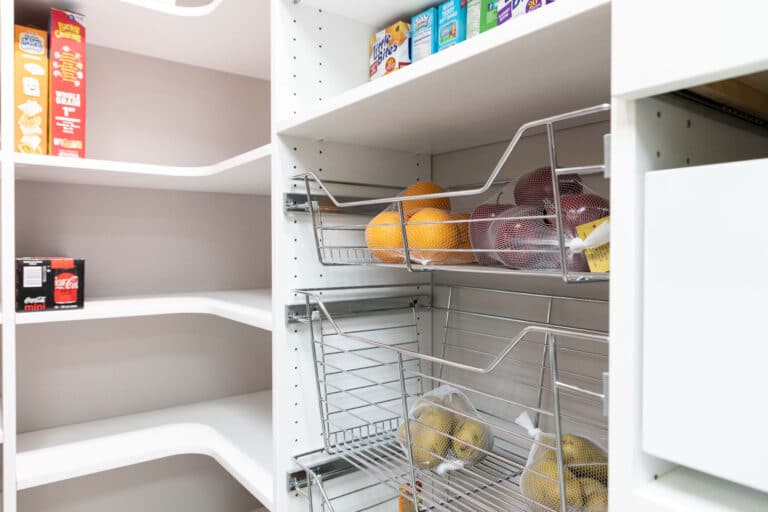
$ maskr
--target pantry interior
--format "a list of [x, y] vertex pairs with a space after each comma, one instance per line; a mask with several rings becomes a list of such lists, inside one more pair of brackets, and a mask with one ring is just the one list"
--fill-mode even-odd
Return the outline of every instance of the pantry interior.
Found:
[[[500, 454], [479, 467], [441, 477], [420, 469], [421, 502], [438, 510], [547, 510], [521, 495], [519, 479], [531, 443], [514, 420], [522, 410], [541, 417], [541, 428], [553, 432], [556, 395], [566, 431], [590, 436], [609, 452], [611, 510], [685, 510], [697, 498], [716, 510], [758, 510], [767, 491], [738, 472], [723, 471], [733, 460], [694, 461], [676, 429], [667, 434], [675, 446], [639, 435], [680, 412], [647, 407], [643, 419], [641, 396], [671, 391], [670, 368], [658, 365], [658, 387], [643, 387], [641, 356], [658, 361], [658, 344], [644, 342], [642, 307], [670, 292], [662, 283], [645, 281], [644, 247], [665, 248], [644, 226], [663, 226], [669, 199], [652, 191], [691, 186], [681, 171], [736, 162], [768, 158], [767, 131], [733, 109], [720, 109], [672, 92], [734, 76], [764, 88], [768, 56], [737, 63], [744, 40], [727, 42], [732, 55], [667, 78], [661, 70], [634, 77], [616, 55], [629, 59], [630, 21], [649, 19], [618, 0], [559, 0], [542, 9], [376, 81], [368, 82], [369, 35], [436, 3], [429, 0], [370, 2], [271, 0], [268, 19], [262, 2], [186, 0], [143, 7], [115, 0], [20, 0], [0, 6], [2, 90], [2, 303], [14, 303], [13, 259], [17, 256], [56, 252], [87, 259], [87, 307], [78, 311], [13, 315], [13, 308], [3, 308], [3, 505], [7, 512], [155, 509], [321, 511], [396, 510], [402, 487], [413, 479], [405, 452], [392, 448], [398, 420], [381, 416], [382, 404], [355, 393], [360, 385], [399, 412], [440, 382], [462, 387], [483, 414], [493, 414]], [[611, 201], [611, 271], [609, 276], [462, 266], [386, 266], [370, 260], [360, 227], [414, 181], [435, 181], [450, 191], [480, 188], [491, 177], [494, 190], [551, 161], [553, 135], [558, 166], [583, 169], [584, 186]], [[10, 67], [13, 22], [43, 25], [50, 6], [81, 10], [89, 17], [88, 159], [78, 160], [14, 154]], [[431, 358], [396, 364], [406, 353], [365, 344], [371, 341], [398, 343]], [[492, 193], [485, 191], [452, 200], [454, 211], [470, 211]], [[485, 368], [509, 346], [508, 358], [487, 374], [466, 370], [456, 364]], [[686, 273], [683, 254], [669, 261], [667, 280]], [[665, 341], [670, 319], [657, 307], [657, 338]], [[553, 379], [551, 352], [543, 349], [556, 338], [560, 381]], [[496, 177], [493, 170], [516, 133], [521, 135]], [[389, 199], [356, 209], [332, 204], [331, 195], [340, 203]], [[743, 388], [760, 372], [744, 358]], [[595, 109], [548, 124], [541, 120], [591, 107]], [[756, 305], [736, 298], [732, 309], [756, 313]], [[691, 386], [704, 386], [703, 369], [690, 372]], [[416, 377], [401, 390], [394, 370]], [[356, 363], [370, 372], [344, 382]], [[562, 383], [584, 389], [586, 397], [571, 389], [552, 390]], [[659, 26], [659, 46], [674, 31]], [[268, 71], [258, 63], [272, 46]], [[746, 270], [730, 274], [743, 287]], [[721, 290], [734, 285], [714, 276]], [[696, 313], [678, 310], [682, 322]], [[681, 430], [692, 424], [677, 416]]]

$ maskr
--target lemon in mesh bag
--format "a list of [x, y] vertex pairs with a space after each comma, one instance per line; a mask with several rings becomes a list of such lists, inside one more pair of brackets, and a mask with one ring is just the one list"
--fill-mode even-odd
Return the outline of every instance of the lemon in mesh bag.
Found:
[[[564, 472], [566, 487], [566, 500], [569, 510], [583, 512], [607, 512], [608, 494], [607, 490], [608, 470], [607, 454], [602, 448], [587, 438], [571, 434], [561, 435]], [[523, 495], [537, 503], [559, 510], [561, 502], [557, 456], [555, 449], [556, 439], [554, 435], [542, 433], [539, 429], [535, 428], [528, 414], [524, 412], [515, 422], [527, 429], [534, 441], [521, 481], [521, 491]], [[535, 511], [544, 510], [533, 505], [531, 509]]]
[[[478, 412], [464, 394], [450, 386], [441, 386], [419, 398], [411, 408], [408, 426], [412, 438], [411, 453], [415, 464], [420, 468], [433, 470], [440, 474], [476, 464], [483, 460], [493, 447], [494, 436], [491, 428], [482, 421]], [[409, 445], [404, 422], [398, 429], [398, 437], [406, 453]]]

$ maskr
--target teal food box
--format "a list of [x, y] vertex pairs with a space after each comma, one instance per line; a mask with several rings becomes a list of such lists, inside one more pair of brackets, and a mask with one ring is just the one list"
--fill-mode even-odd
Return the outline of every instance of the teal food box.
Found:
[[412, 18], [411, 26], [412, 56], [412, 61], [414, 62], [438, 52], [437, 8], [430, 8]]
[[450, 0], [443, 3], [438, 6], [438, 52], [466, 40], [467, 8], [467, 0]]

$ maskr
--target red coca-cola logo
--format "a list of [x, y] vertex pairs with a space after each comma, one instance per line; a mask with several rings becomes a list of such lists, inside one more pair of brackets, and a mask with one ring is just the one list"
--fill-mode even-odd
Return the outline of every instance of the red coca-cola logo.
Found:
[[76, 303], [78, 298], [79, 281], [78, 276], [69, 272], [65, 272], [57, 275], [55, 278], [54, 291], [54, 302], [58, 304]]

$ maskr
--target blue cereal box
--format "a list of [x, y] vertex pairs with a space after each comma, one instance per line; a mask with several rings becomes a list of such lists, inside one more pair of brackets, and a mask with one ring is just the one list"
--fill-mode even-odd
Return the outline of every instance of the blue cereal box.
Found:
[[466, 40], [467, 8], [467, 0], [449, 0], [439, 5], [438, 10], [438, 52]]
[[431, 8], [413, 17], [411, 23], [412, 55], [412, 61], [414, 62], [438, 52], [437, 13], [437, 8]]

